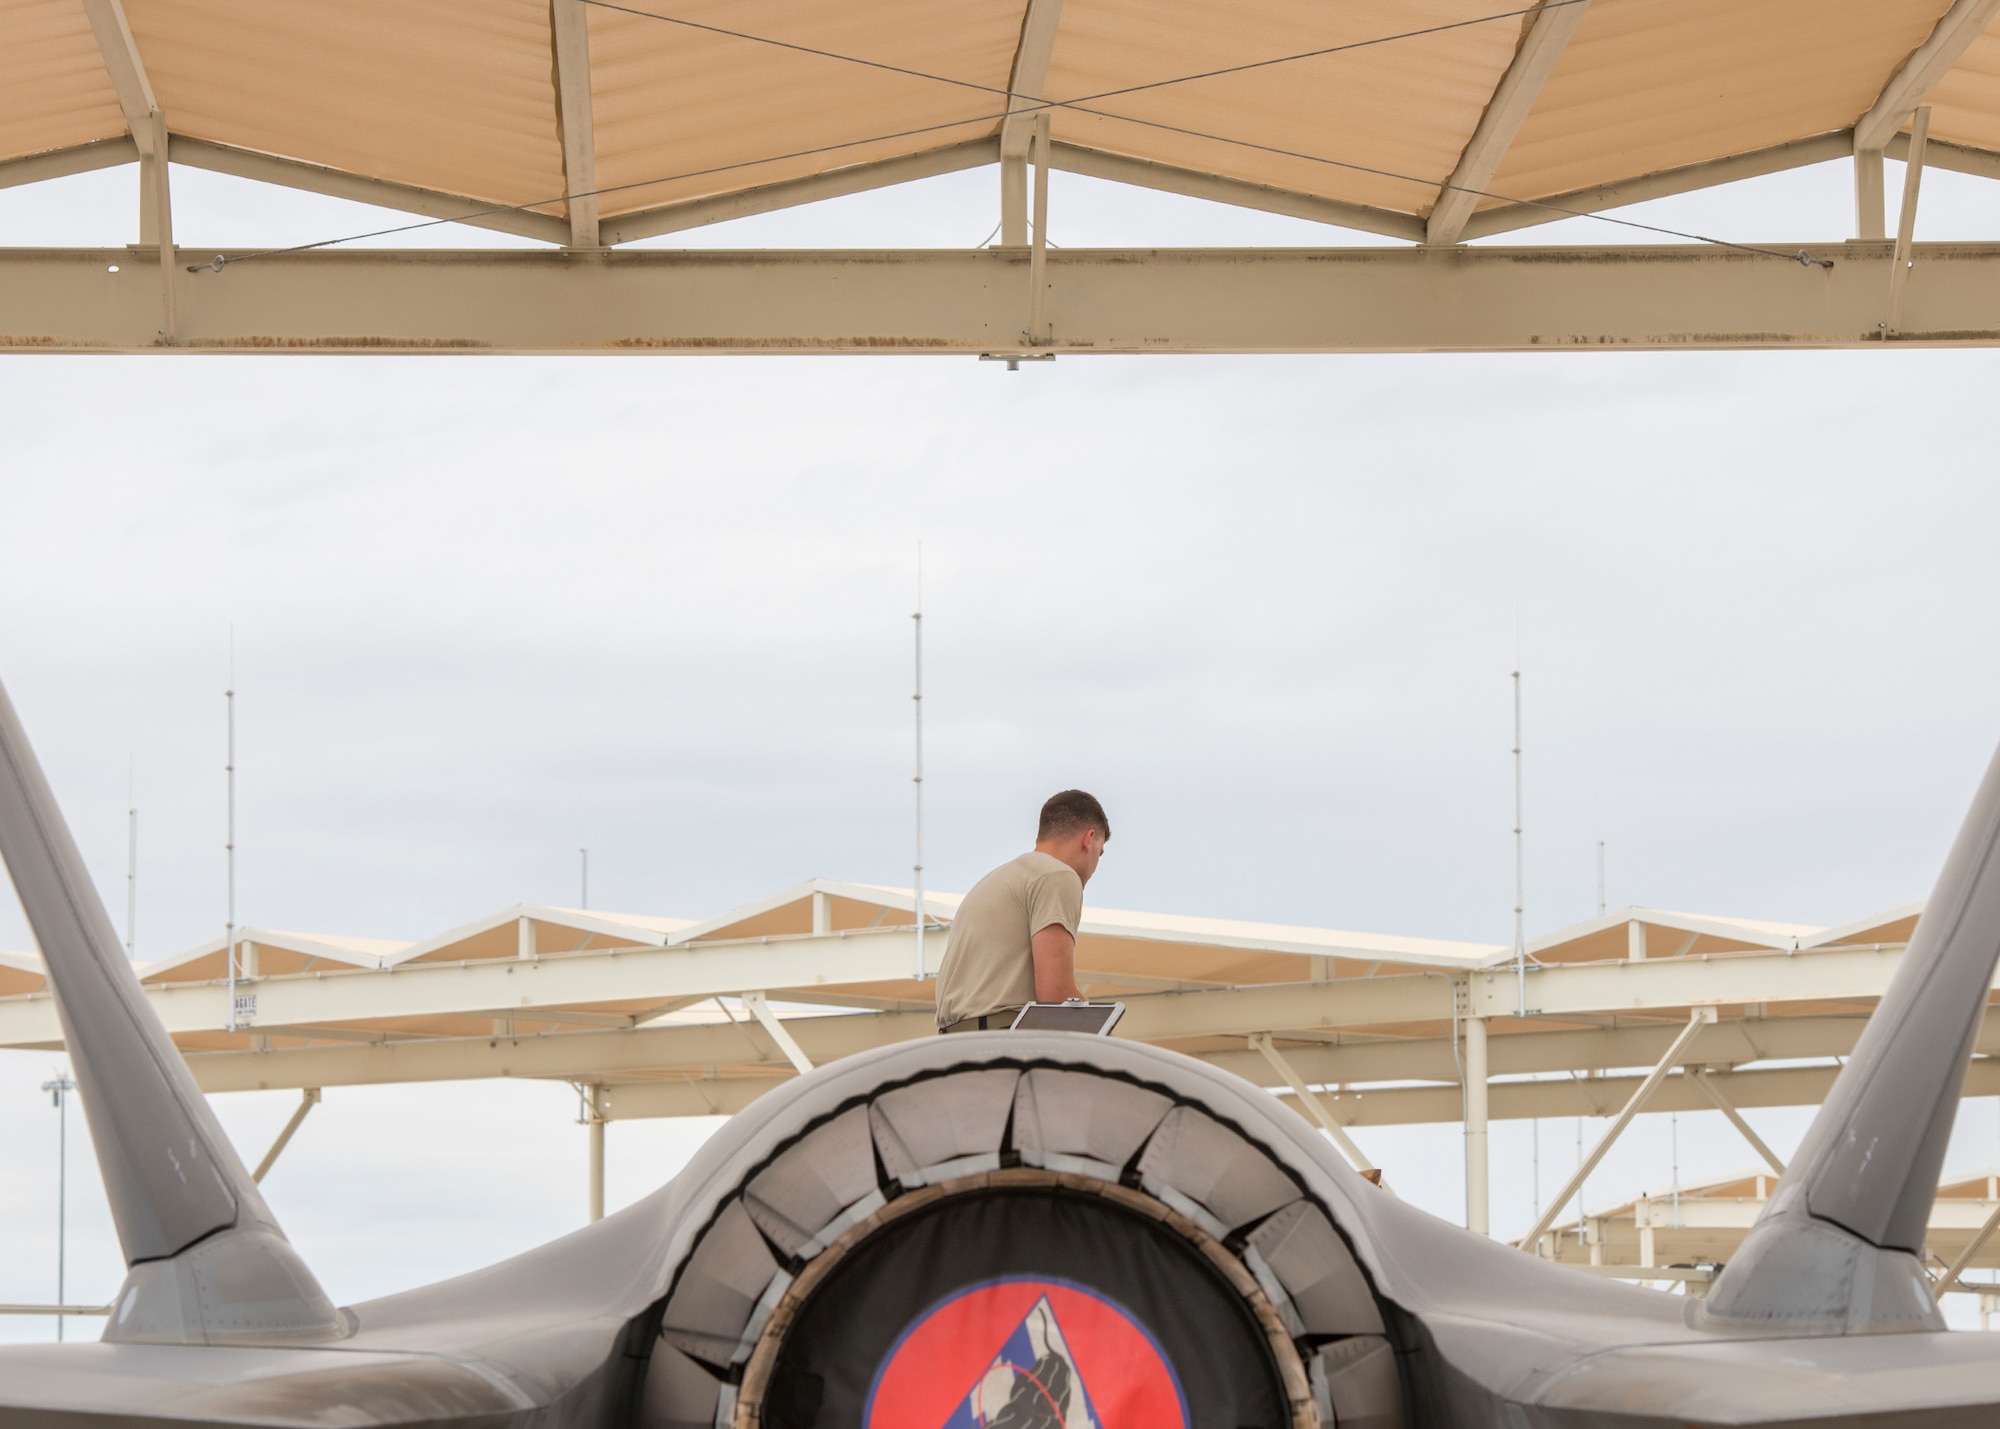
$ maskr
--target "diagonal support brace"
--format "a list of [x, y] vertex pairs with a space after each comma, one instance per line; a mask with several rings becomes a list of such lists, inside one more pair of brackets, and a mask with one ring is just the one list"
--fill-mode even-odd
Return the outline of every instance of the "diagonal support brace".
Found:
[[813, 1064], [768, 1004], [765, 992], [751, 992], [742, 994], [741, 1001], [763, 1027], [794, 1067], [802, 1074], [814, 1070]]
[[312, 1108], [321, 1101], [321, 1088], [303, 1088], [300, 1103], [252, 1174], [253, 1182], [261, 1183], [299, 1129]]
[[1259, 1034], [1249, 1039], [1251, 1046], [1261, 1054], [1280, 1075], [1309, 1114], [1327, 1133], [1356, 1169], [1365, 1173], [1377, 1169], [1290, 1064], [1275, 1047], [1270, 1034]]
[[1673, 1068], [1681, 1064], [1688, 1050], [1701, 1031], [1716, 1022], [1717, 1014], [1714, 1006], [1694, 1007], [1688, 1023], [1675, 1039], [1659, 1062], [1635, 1091], [1587, 1157], [1539, 1216], [1533, 1228], [1516, 1243], [1518, 1249], [1529, 1250], [1535, 1246], [1637, 1114], [1641, 1111]]
[[1981, 1228], [1972, 1238], [1965, 1249], [1939, 1280], [1933, 1290], [1933, 1298], [1940, 1298], [1955, 1286], [1964, 1270], [1969, 1266], [1977, 1253], [2000, 1227], [2000, 1207], [1996, 1207]]
[[1759, 1136], [1740, 1113], [1709, 1080], [1705, 1071], [1696, 1068], [1691, 1074], [1696, 1085], [1717, 1109], [1722, 1112], [1757, 1153], [1780, 1178], [1785, 1174], [1785, 1165]]
[[1902, 307], [1910, 270], [1915, 223], [1931, 110], [1926, 106], [1916, 110], [1905, 161], [1904, 183], [1897, 236], [1892, 259], [1890, 295], [1885, 330], [1892, 335], [1900, 331]]

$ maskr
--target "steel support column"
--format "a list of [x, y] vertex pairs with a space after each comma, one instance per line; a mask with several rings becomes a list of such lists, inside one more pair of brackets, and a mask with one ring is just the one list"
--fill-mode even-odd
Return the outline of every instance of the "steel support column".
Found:
[[1472, 1016], [1464, 1022], [1464, 1128], [1467, 1229], [1479, 1234], [1489, 1234], [1488, 1107], [1488, 1039], [1486, 1019]]
[[606, 1118], [602, 1104], [605, 1089], [600, 1086], [586, 1088], [585, 1102], [588, 1137], [588, 1161], [587, 1220], [593, 1224], [604, 1217], [605, 1185]]

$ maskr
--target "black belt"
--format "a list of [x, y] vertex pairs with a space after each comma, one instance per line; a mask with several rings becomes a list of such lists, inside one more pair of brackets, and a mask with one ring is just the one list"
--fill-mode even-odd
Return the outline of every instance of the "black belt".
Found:
[[968, 1023], [976, 1023], [977, 1030], [993, 1030], [997, 1027], [1001, 1028], [1010, 1027], [1014, 1017], [1019, 1015], [1019, 1009], [1008, 1010], [1004, 1009], [998, 1012], [959, 1019], [948, 1025], [938, 1028], [938, 1035], [945, 1035], [963, 1027]]

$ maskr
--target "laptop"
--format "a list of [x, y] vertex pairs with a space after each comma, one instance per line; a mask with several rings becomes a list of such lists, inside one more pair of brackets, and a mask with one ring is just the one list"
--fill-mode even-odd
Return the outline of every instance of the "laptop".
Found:
[[1074, 1001], [1058, 1003], [1028, 1003], [1021, 1011], [1011, 1025], [1011, 1030], [1060, 1031], [1100, 1035], [1107, 1035], [1123, 1015], [1126, 1006], [1121, 1002], [1101, 1003]]

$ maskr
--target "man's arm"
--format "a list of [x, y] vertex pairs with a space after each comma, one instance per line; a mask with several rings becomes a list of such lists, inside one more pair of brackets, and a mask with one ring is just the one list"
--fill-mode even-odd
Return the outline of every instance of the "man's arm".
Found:
[[1035, 933], [1030, 941], [1035, 977], [1035, 995], [1038, 1002], [1059, 1002], [1084, 997], [1076, 983], [1074, 963], [1075, 938], [1062, 924], [1052, 924]]

